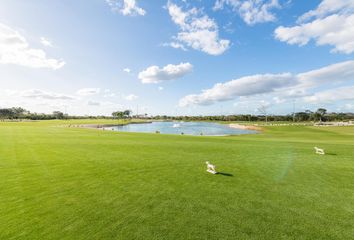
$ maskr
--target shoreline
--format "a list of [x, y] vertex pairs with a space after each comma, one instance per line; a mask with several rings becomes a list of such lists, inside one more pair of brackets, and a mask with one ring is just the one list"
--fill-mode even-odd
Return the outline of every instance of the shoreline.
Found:
[[138, 124], [153, 123], [151, 122], [126, 122], [128, 123], [124, 123], [108, 124], [71, 124], [67, 127], [72, 127], [87, 128], [102, 129], [112, 127], [118, 126], [122, 126], [130, 124]]
[[252, 125], [244, 125], [233, 123], [227, 125], [231, 128], [245, 130], [250, 130], [261, 131], [264, 130], [260, 127], [259, 127]]

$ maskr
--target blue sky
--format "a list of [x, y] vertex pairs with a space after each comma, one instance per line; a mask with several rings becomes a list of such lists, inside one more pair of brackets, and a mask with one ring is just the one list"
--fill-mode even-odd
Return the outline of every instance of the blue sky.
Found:
[[354, 111], [354, 25], [354, 3], [350, 0], [324, 0], [320, 1], [292, 0], [212, 0], [208, 1], [188, 0], [97, 0], [83, 1], [59, 0], [47, 1], [3, 0], [0, 4], [0, 107], [21, 106], [36, 112], [66, 111], [70, 114], [110, 115], [112, 111], [129, 108], [140, 113], [178, 115], [240, 114], [245, 113], [258, 114], [257, 108], [264, 105], [270, 114], [284, 114], [292, 112], [294, 101], [297, 111], [324, 107], [332, 111]]

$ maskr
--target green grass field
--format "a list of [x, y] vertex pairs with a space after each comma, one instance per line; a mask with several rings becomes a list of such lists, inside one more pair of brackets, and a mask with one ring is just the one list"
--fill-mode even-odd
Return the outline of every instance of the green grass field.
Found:
[[[71, 128], [60, 126], [71, 122], [48, 121], [21, 123], [0, 123], [0, 239], [149, 239], [310, 239], [354, 239], [354, 127], [331, 127], [321, 128], [298, 126], [266, 127], [262, 134], [227, 137], [202, 137], [110, 132], [93, 129]], [[205, 163], [208, 159], [224, 174], [214, 175], [207, 173]], [[323, 156], [314, 154], [313, 146], [323, 147], [328, 154]]]

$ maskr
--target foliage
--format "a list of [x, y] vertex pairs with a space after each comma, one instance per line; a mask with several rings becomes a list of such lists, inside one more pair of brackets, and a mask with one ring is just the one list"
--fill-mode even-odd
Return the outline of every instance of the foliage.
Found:
[[238, 115], [230, 115], [224, 116], [226, 115], [204, 116], [154, 116], [147, 119], [166, 120], [191, 121], [240, 121], [244, 122], [271, 121], [269, 122], [277, 121], [277, 122], [281, 121], [292, 122], [292, 121], [299, 122], [306, 122], [313, 121], [313, 122], [320, 121], [348, 121], [354, 119], [354, 113], [326, 113], [321, 115], [316, 112], [315, 113], [308, 110], [303, 112], [296, 112], [293, 117], [293, 114], [283, 115], [252, 115], [248, 114]]
[[117, 111], [112, 113], [112, 115], [113, 117], [118, 119], [129, 118], [131, 114], [132, 111], [130, 110], [126, 110], [122, 111]]
[[65, 116], [64, 113], [63, 113], [59, 111], [54, 111], [53, 114], [52, 114], [55, 119], [64, 119]]
[[262, 115], [241, 114], [239, 115], [223, 115], [201, 116], [169, 116], [165, 115], [151, 116], [144, 115], [138, 116], [132, 116], [132, 110], [117, 111], [112, 113], [112, 117], [102, 116], [70, 116], [59, 111], [55, 111], [51, 114], [37, 113], [32, 113], [29, 111], [22, 108], [6, 108], [0, 109], [0, 119], [10, 119], [19, 120], [23, 119], [34, 120], [72, 119], [127, 119], [138, 118], [154, 120], [169, 120], [192, 121], [245, 121], [249, 122], [264, 121], [294, 121], [299, 122], [314, 121], [346, 121], [354, 119], [354, 113], [327, 113], [326, 109], [321, 108], [314, 112], [307, 110], [303, 112], [298, 112], [294, 114], [282, 115], [271, 115], [267, 112], [267, 108], [260, 107], [259, 111], [262, 111]]
[[323, 108], [319, 108], [316, 112], [316, 116], [320, 118], [319, 119], [322, 123], [323, 116], [326, 114], [327, 110]]

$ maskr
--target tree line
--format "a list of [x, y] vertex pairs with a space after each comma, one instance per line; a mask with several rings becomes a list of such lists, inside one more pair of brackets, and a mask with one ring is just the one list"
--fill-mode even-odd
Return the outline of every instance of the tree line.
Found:
[[13, 107], [11, 108], [0, 108], [0, 120], [6, 120], [4, 119], [15, 120], [45, 120], [66, 119], [99, 119], [106, 118], [110, 119], [112, 117], [102, 116], [71, 116], [60, 111], [54, 111], [50, 114], [40, 113], [31, 112], [27, 110], [20, 107]]
[[258, 115], [245, 114], [229, 115], [221, 115], [199, 116], [172, 116], [162, 115], [150, 117], [149, 119], [156, 120], [167, 120], [190, 121], [246, 121], [251, 122], [264, 121], [268, 122], [276, 121], [299, 122], [308, 122], [312, 121], [315, 122], [320, 121], [324, 122], [329, 121], [345, 121], [354, 120], [354, 113], [340, 113], [332, 112], [328, 113], [326, 109], [320, 108], [313, 112], [313, 111], [308, 110], [285, 115], [269, 115], [265, 113]]
[[149, 116], [145, 115], [141, 116], [133, 116], [131, 110], [117, 111], [113, 112], [111, 116], [71, 116], [59, 111], [55, 111], [50, 114], [38, 113], [33, 113], [21, 107], [15, 107], [11, 108], [0, 108], [0, 119], [3, 120], [7, 119], [14, 120], [20, 120], [24, 119], [31, 120], [41, 120], [64, 119], [85, 119], [89, 118], [94, 119], [99, 119], [103, 118], [110, 119], [124, 119], [141, 118], [149, 120], [167, 120], [190, 121], [247, 121], [251, 122], [262, 121], [287, 121], [300, 122], [315, 121], [345, 121], [354, 120], [354, 113], [345, 113], [327, 112], [325, 108], [320, 108], [313, 112], [309, 110], [285, 115], [269, 115], [265, 113], [260, 115], [243, 114], [231, 115], [221, 115], [199, 116], [169, 116], [165, 115]]

